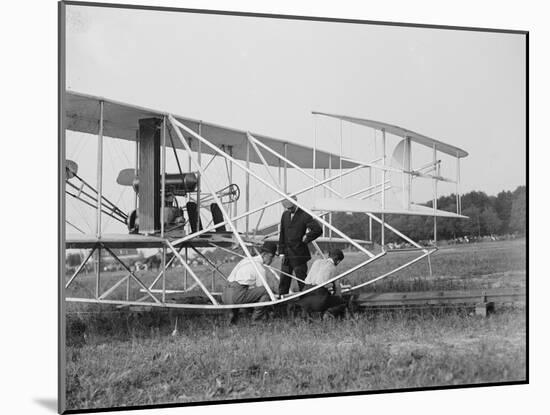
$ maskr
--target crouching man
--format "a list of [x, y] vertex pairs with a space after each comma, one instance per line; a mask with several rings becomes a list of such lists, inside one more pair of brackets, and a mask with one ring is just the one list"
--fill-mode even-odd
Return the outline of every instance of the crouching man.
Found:
[[[335, 282], [319, 288], [303, 296], [298, 302], [305, 313], [318, 312], [324, 313], [328, 312], [335, 317], [342, 316], [345, 311], [346, 303], [342, 298], [340, 284]], [[304, 291], [315, 286], [320, 285], [328, 281], [335, 276], [336, 271], [336, 267], [344, 258], [343, 252], [339, 249], [334, 249], [329, 252], [329, 258], [316, 260], [313, 264], [305, 280]], [[333, 294], [331, 294], [327, 288], [333, 285]]]
[[[252, 261], [256, 263], [258, 269], [265, 281], [266, 277], [266, 271], [264, 265], [271, 265], [277, 249], [276, 245], [272, 243], [264, 243], [260, 251], [260, 255], [255, 256], [251, 259], [245, 258], [237, 264], [228, 277], [228, 283], [222, 294], [222, 300], [224, 304], [242, 304], [269, 301], [270, 298], [265, 287], [257, 285], [258, 274]], [[266, 312], [266, 307], [256, 307], [252, 315], [252, 320], [259, 320], [263, 318]], [[231, 312], [230, 324], [235, 324], [238, 318], [239, 312], [239, 308], [233, 308]]]

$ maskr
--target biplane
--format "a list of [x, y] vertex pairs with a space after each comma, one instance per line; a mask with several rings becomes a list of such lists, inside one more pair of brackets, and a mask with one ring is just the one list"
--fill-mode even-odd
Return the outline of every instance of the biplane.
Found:
[[[221, 304], [218, 293], [198, 275], [189, 258], [189, 252], [203, 261], [223, 284], [227, 277], [210, 256], [211, 249], [219, 249], [238, 258], [250, 258], [262, 242], [278, 239], [277, 220], [262, 225], [266, 210], [275, 209], [274, 218], [280, 217], [280, 203], [286, 200], [308, 213], [323, 226], [323, 235], [311, 245], [318, 255], [324, 256], [323, 246], [347, 246], [362, 256], [360, 261], [332, 278], [331, 282], [339, 283], [347, 276], [369, 266], [391, 252], [386, 243], [386, 232], [394, 233], [418, 253], [414, 258], [379, 275], [364, 272], [363, 279], [344, 287], [343, 292], [353, 292], [396, 273], [433, 254], [437, 249], [437, 217], [462, 218], [460, 194], [460, 160], [468, 154], [459, 148], [394, 125], [362, 118], [313, 111], [313, 117], [345, 123], [374, 131], [378, 154], [359, 153], [349, 157], [318, 148], [315, 136], [311, 147], [285, 140], [99, 97], [68, 91], [61, 98], [64, 115], [63, 138], [68, 130], [97, 137], [97, 184], [93, 186], [79, 174], [78, 161], [66, 159], [64, 176], [66, 197], [77, 200], [94, 209], [96, 232], [87, 233], [73, 225], [80, 233], [66, 232], [65, 249], [86, 250], [82, 262], [64, 282], [65, 292], [78, 280], [86, 264], [95, 256], [98, 264], [106, 253], [119, 262], [125, 274], [107, 287], [102, 283], [101, 266], [95, 268], [95, 291], [88, 296], [65, 296], [65, 301], [175, 308], [222, 309], [267, 306], [291, 301], [317, 288], [315, 287], [280, 298], [258, 271], [259, 278], [269, 294], [270, 301], [248, 304]], [[103, 142], [110, 139], [130, 141], [135, 144], [135, 164], [121, 169], [116, 181], [119, 186], [133, 189], [136, 197], [133, 211], [124, 211], [108, 198], [103, 192]], [[387, 214], [434, 216], [434, 244], [420, 244], [385, 221]], [[159, 249], [161, 264], [154, 280], [147, 283], [115, 252], [120, 248]], [[369, 219], [369, 235], [363, 239], [352, 239], [332, 223], [333, 212], [362, 212]], [[437, 208], [438, 185], [442, 181], [456, 186], [456, 212], [443, 211]], [[432, 182], [433, 206], [413, 203], [414, 180]], [[216, 158], [226, 165], [227, 185], [216, 189], [209, 165]], [[185, 274], [184, 284], [177, 290], [167, 288], [167, 280], [174, 276], [166, 271], [177, 261]], [[275, 195], [269, 202], [255, 203], [251, 179]], [[442, 176], [440, 154], [456, 160], [456, 176], [452, 178]], [[412, 150], [420, 146], [430, 153], [430, 160], [419, 167], [413, 166]], [[107, 217], [124, 225], [124, 233], [106, 233], [102, 232], [102, 220]], [[201, 300], [180, 302], [170, 299], [175, 292], [192, 292], [201, 292]], [[302, 178], [303, 187], [290, 189], [288, 177], [291, 171]], [[167, 172], [167, 152], [174, 155], [178, 170]], [[140, 286], [139, 295], [132, 296], [128, 287], [131, 282]], [[372, 241], [372, 226], [380, 227], [379, 241]], [[399, 140], [389, 152], [387, 134]], [[369, 180], [357, 180], [357, 173], [369, 171]], [[240, 169], [242, 180], [237, 184], [233, 169]], [[269, 268], [274, 278], [279, 278], [281, 270]], [[188, 157], [188, 169], [183, 169], [182, 157]], [[186, 283], [188, 276], [194, 282], [190, 285]], [[255, 227], [251, 218], [258, 218]], [[360, 140], [371, 139], [365, 135]]]

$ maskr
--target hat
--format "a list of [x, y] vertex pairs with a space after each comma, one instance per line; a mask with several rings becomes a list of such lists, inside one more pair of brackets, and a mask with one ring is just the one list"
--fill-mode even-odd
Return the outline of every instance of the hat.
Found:
[[329, 257], [337, 259], [340, 261], [341, 261], [344, 259], [344, 255], [341, 249], [331, 249], [329, 252]]
[[[294, 205], [294, 204], [289, 201], [290, 200], [284, 199], [282, 202], [283, 207], [286, 209], [287, 209]], [[288, 195], [289, 198], [296, 201], [297, 199], [298, 198], [294, 195]]]
[[269, 242], [265, 242], [262, 246], [260, 250], [261, 253], [267, 253], [273, 255], [275, 255], [277, 250], [277, 247], [275, 243]]

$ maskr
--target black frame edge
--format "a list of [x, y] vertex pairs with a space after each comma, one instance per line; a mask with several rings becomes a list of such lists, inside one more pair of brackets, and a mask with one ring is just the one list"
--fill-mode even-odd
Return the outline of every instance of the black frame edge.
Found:
[[65, 146], [64, 105], [64, 99], [66, 87], [65, 70], [65, 45], [66, 23], [66, 3], [62, 1], [58, 3], [58, 158], [57, 162], [58, 168], [58, 226], [58, 268], [57, 272], [58, 294], [58, 389], [57, 394], [58, 404], [57, 409], [58, 413], [65, 413], [66, 409], [65, 390], [66, 392], [66, 352], [65, 348], [66, 328], [65, 321], [63, 271], [65, 267], [65, 245], [64, 241], [65, 229], [65, 203], [64, 174]]

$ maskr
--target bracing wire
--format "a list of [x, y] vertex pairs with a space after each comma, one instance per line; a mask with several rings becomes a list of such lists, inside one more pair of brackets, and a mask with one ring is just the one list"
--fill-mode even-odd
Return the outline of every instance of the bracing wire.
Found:
[[78, 137], [74, 137], [77, 141], [76, 147], [70, 152], [72, 153], [68, 158], [76, 160], [84, 148], [85, 148], [88, 141], [86, 138]]
[[82, 212], [83, 208], [83, 206], [79, 203], [71, 203], [71, 204], [73, 208], [80, 217], [82, 220], [86, 225], [90, 232], [93, 232], [93, 228], [88, 219], [86, 215]]
[[132, 162], [131, 162], [126, 154], [126, 152], [119, 148], [122, 146], [122, 142], [119, 141], [118, 144], [115, 139], [113, 143], [113, 144], [117, 153], [118, 154], [122, 154], [122, 155], [127, 163], [129, 164], [127, 165], [132, 165]]
[[[104, 221], [103, 225], [103, 229], [106, 229], [108, 225], [112, 223], [112, 219], [116, 219], [114, 216], [108, 215], [109, 217]], [[118, 205], [122, 198], [125, 194], [128, 188], [126, 187], [124, 187], [122, 191], [121, 191], [118, 199], [115, 203], [115, 206]]]
[[67, 224], [68, 224], [78, 231], [83, 234], [85, 234], [85, 232], [81, 229], [72, 223], [68, 220], [67, 219], [65, 220]]

